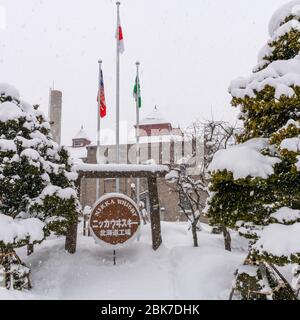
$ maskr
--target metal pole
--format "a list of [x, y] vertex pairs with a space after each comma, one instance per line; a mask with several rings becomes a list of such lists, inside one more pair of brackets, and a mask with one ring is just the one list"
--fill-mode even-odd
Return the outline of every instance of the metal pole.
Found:
[[49, 99], [48, 112], [48, 116], [50, 120], [51, 105], [51, 95], [52, 89], [50, 86], [49, 91]]
[[[136, 108], [136, 135], [137, 151], [136, 149], [137, 155], [136, 153], [137, 159], [137, 164], [140, 164], [140, 141], [139, 122], [139, 106], [140, 92], [139, 73], [139, 68], [140, 62], [136, 62]], [[136, 195], [138, 208], [139, 210], [140, 202], [140, 178], [137, 178], [136, 185]]]
[[[101, 98], [100, 90], [101, 86], [101, 78], [102, 64], [102, 60], [99, 60], [98, 62], [99, 66], [99, 70], [98, 89], [98, 98], [97, 117], [97, 141], [96, 160], [97, 164], [101, 163], [100, 162], [100, 120], [101, 122], [100, 116]], [[96, 179], [96, 200], [99, 199], [100, 195], [99, 179]]]
[[[119, 130], [120, 110], [120, 61], [119, 42], [119, 38], [117, 35], [116, 44], [117, 49], [116, 52], [116, 163], [119, 164], [120, 162], [119, 138]], [[117, 33], [118, 31], [120, 21], [119, 14], [119, 10], [120, 2], [116, 2], [117, 8]], [[118, 177], [116, 180], [116, 192], [120, 192], [120, 181]]]
[[113, 264], [116, 265], [116, 250], [113, 250]]

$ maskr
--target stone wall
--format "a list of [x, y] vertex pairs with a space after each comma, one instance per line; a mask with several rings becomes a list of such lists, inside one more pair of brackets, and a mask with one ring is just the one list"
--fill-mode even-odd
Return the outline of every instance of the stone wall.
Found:
[[51, 130], [53, 137], [54, 141], [56, 141], [60, 146], [61, 142], [61, 126], [62, 106], [62, 92], [55, 90], [51, 90], [50, 93], [49, 113], [49, 117], [51, 126]]

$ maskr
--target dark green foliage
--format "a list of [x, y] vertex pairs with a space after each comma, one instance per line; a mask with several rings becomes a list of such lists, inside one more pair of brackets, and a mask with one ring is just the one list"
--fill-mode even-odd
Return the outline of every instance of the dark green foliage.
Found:
[[261, 284], [262, 277], [260, 272], [258, 268], [256, 276], [252, 276], [246, 273], [236, 274], [237, 278], [236, 280], [235, 287], [236, 290], [239, 294], [239, 299], [242, 300], [267, 300], [267, 296], [260, 293], [262, 292], [264, 288]]
[[262, 70], [266, 67], [271, 63], [278, 60], [286, 60], [291, 59], [298, 55], [300, 48], [300, 32], [297, 30], [293, 29], [288, 33], [287, 33], [282, 36], [277, 40], [269, 43], [269, 47], [273, 49], [272, 53], [271, 54], [264, 57], [263, 56], [263, 60], [265, 60], [263, 67], [259, 68], [258, 71]]
[[295, 120], [299, 119], [300, 101], [300, 87], [293, 88], [296, 94], [291, 98], [283, 95], [278, 99], [275, 98], [275, 87], [267, 86], [261, 91], [256, 93], [254, 98], [246, 96], [245, 98], [232, 98], [232, 106], [239, 106], [241, 110], [240, 120], [242, 120], [244, 124], [244, 131], [239, 137], [239, 142], [243, 142], [253, 138], [260, 137], [267, 138], [281, 128], [291, 119]]
[[[44, 230], [44, 240], [51, 232], [59, 235], [65, 235], [69, 226], [74, 224], [77, 219], [80, 208], [75, 186], [76, 173], [72, 172], [72, 164], [68, 151], [64, 148], [57, 145], [52, 138], [49, 124], [36, 106], [25, 105], [20, 101], [8, 96], [0, 95], [0, 105], [4, 102], [12, 102], [11, 108], [18, 106], [23, 114], [7, 121], [0, 121], [0, 171], [0, 213], [18, 220], [32, 218], [37, 218], [45, 224]], [[14, 279], [13, 288], [18, 289], [29, 288], [29, 270], [14, 254], [14, 249], [29, 244], [36, 244], [43, 240], [32, 240], [27, 236], [22, 239], [16, 239], [11, 243], [0, 242], [0, 258], [1, 251], [10, 253], [2, 262], [6, 273], [11, 275], [6, 284], [11, 287], [10, 279]]]
[[[239, 229], [240, 234], [251, 240], [250, 244], [248, 264], [259, 266], [270, 264], [276, 264], [282, 266], [293, 263], [300, 264], [300, 244], [298, 253], [291, 254], [287, 253], [281, 256], [277, 256], [264, 248], [258, 252], [253, 246], [260, 237], [260, 232], [273, 223], [291, 225], [300, 221], [294, 220], [283, 223], [270, 216], [279, 209], [285, 207], [292, 209], [300, 209], [300, 181], [299, 160], [300, 150], [291, 150], [286, 147], [282, 147], [282, 143], [287, 139], [300, 137], [300, 86], [289, 85], [294, 94], [276, 96], [276, 89], [270, 84], [273, 80], [271, 74], [268, 83], [258, 91], [254, 91], [254, 96], [242, 95], [233, 96], [232, 105], [241, 109], [240, 119], [244, 124], [244, 129], [238, 138], [239, 144], [255, 138], [265, 138], [268, 142], [268, 148], [260, 151], [263, 155], [277, 158], [281, 161], [274, 165], [274, 173], [265, 178], [256, 178], [249, 176], [243, 179], [234, 179], [233, 173], [225, 170], [213, 172], [211, 180], [210, 189], [212, 196], [209, 201], [208, 213], [212, 225]], [[282, 285], [271, 269], [266, 267], [264, 277], [260, 268], [255, 276], [244, 273], [238, 274], [236, 288], [242, 299], [266, 299], [264, 284], [267, 284], [271, 293], [268, 298], [277, 299], [294, 299], [294, 294], [287, 284]], [[264, 58], [265, 62], [260, 71], [275, 61], [293, 59], [299, 54], [300, 46], [300, 31], [293, 29], [274, 40], [270, 41], [269, 45], [272, 49], [272, 53]], [[255, 75], [264, 79], [268, 73]], [[294, 18], [293, 16], [288, 16], [283, 24]], [[240, 88], [245, 89], [242, 84]], [[280, 73], [280, 77], [285, 75]]]
[[[271, 63], [278, 60], [286, 60], [295, 58], [298, 54], [300, 49], [300, 31], [294, 28], [291, 28], [290, 32], [284, 34], [274, 40], [271, 39], [268, 44], [271, 49], [272, 53], [262, 57], [265, 63], [256, 70], [259, 71], [267, 67]], [[294, 15], [290, 15], [281, 22], [280, 27], [292, 20], [298, 21], [300, 22], [298, 17]]]
[[[0, 121], [0, 137], [9, 140], [13, 140], [17, 147], [17, 152], [13, 151], [0, 150], [0, 195], [1, 199], [0, 212], [15, 218], [36, 217], [45, 222], [46, 222], [45, 235], [47, 235], [52, 231], [58, 234], [65, 234], [67, 227], [77, 219], [78, 205], [78, 199], [74, 197], [67, 199], [62, 199], [56, 194], [51, 194], [41, 199], [41, 193], [47, 185], [53, 185], [63, 189], [68, 188], [75, 189], [74, 182], [69, 179], [67, 173], [71, 172], [71, 164], [68, 152], [65, 148], [58, 148], [52, 140], [50, 136], [50, 128], [43, 116], [38, 110], [38, 106], [34, 106], [36, 113], [29, 122], [26, 116], [4, 122]], [[28, 147], [24, 147], [24, 141], [33, 141], [33, 132], [35, 138], [42, 140], [31, 147], [31, 148], [37, 151], [42, 158], [34, 161], [21, 153]], [[10, 101], [20, 106], [20, 102], [9, 97], [1, 96], [1, 102]], [[45, 175], [49, 177], [46, 180]]]
[[[280, 278], [269, 265], [260, 264], [260, 266], [252, 265], [253, 270], [250, 275], [246, 272], [237, 270], [235, 275], [236, 277], [234, 287], [233, 298], [241, 300], [296, 300], [296, 294], [289, 285], [280, 279]], [[252, 256], [252, 260], [254, 259]]]

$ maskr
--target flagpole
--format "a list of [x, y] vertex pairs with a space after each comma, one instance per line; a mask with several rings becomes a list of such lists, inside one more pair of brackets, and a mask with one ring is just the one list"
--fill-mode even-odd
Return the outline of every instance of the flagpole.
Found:
[[[116, 44], [117, 44], [116, 57], [116, 163], [119, 164], [120, 162], [119, 138], [119, 131], [120, 111], [120, 60], [119, 41], [119, 37], [117, 37]], [[117, 8], [117, 24], [120, 24], [119, 23], [120, 19], [119, 18], [119, 10], [120, 2], [118, 1], [116, 2]], [[116, 180], [116, 192], [120, 192], [120, 181], [118, 177]], [[116, 27], [118, 28], [120, 26], [119, 25]]]
[[[140, 164], [140, 141], [139, 122], [139, 109], [140, 91], [139, 74], [139, 70], [140, 62], [136, 62], [136, 135], [137, 151], [136, 149], [137, 155], [137, 164]], [[136, 191], [137, 203], [139, 209], [140, 201], [140, 178], [137, 178], [136, 185]]]
[[[100, 162], [100, 123], [101, 119], [100, 114], [101, 98], [100, 94], [101, 82], [101, 76], [102, 64], [102, 60], [98, 60], [99, 68], [98, 90], [98, 99], [97, 118], [97, 141], [96, 160], [97, 164], [101, 163]], [[96, 198], [99, 199], [100, 195], [100, 191], [99, 180], [98, 178], [96, 181]]]

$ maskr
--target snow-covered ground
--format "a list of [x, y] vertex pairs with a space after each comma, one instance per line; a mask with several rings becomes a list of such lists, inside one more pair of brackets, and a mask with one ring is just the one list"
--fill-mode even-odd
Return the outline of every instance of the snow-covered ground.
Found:
[[199, 232], [199, 248], [193, 248], [191, 235], [185, 223], [169, 223], [163, 222], [162, 226], [163, 246], [155, 253], [151, 247], [151, 232], [149, 224], [143, 228], [140, 241], [134, 243], [131, 247], [117, 251], [117, 265], [113, 266], [113, 258], [112, 251], [108, 251], [95, 244], [93, 238], [79, 236], [77, 253], [73, 256], [64, 251], [64, 239], [50, 239], [35, 248], [35, 253], [27, 258], [22, 248], [18, 253], [32, 269], [31, 281], [34, 289], [28, 292], [19, 292], [0, 289], [0, 299], [99, 299], [103, 300], [118, 299], [170, 299], [228, 299], [234, 273], [238, 265], [242, 263], [246, 255], [247, 243], [237, 235], [233, 234], [233, 253], [225, 252], [222, 236], [210, 234], [210, 227], [203, 225], [203, 231]]

